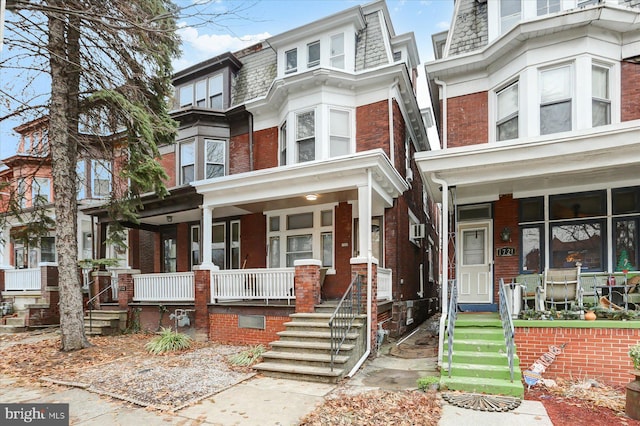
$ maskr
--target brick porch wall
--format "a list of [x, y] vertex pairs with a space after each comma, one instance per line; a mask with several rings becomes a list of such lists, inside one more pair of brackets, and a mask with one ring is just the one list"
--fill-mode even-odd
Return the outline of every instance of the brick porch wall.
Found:
[[633, 370], [633, 365], [628, 353], [629, 347], [637, 343], [640, 339], [640, 329], [600, 328], [568, 328], [516, 327], [515, 338], [521, 369], [526, 370], [542, 355], [548, 351], [551, 345], [559, 346], [566, 343], [563, 353], [557, 356], [555, 360], [543, 374], [543, 378], [552, 379], [558, 378], [573, 379], [592, 378], [607, 383], [617, 385], [625, 385], [635, 378], [628, 372]]
[[238, 325], [238, 314], [230, 313], [213, 313], [209, 315], [209, 340], [225, 344], [248, 345], [256, 345], [260, 344], [267, 345], [279, 339], [278, 332], [286, 330], [284, 324], [291, 319], [287, 316], [279, 316], [265, 315], [265, 329], [241, 328]]

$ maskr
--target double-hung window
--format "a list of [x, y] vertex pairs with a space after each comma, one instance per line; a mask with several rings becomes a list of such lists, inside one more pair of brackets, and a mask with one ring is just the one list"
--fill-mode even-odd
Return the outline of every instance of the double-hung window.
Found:
[[610, 124], [611, 122], [611, 101], [609, 87], [609, 68], [597, 65], [592, 65], [592, 126], [595, 127]]
[[184, 86], [179, 89], [179, 104], [180, 108], [192, 106], [193, 102], [193, 84], [188, 85]]
[[496, 95], [497, 101], [496, 141], [502, 141], [518, 138], [519, 132], [518, 119], [519, 121], [519, 84], [516, 82], [499, 91]]
[[223, 109], [223, 77], [222, 73], [217, 75], [209, 78], [209, 88], [208, 92], [209, 102], [209, 107], [213, 109]]
[[541, 16], [560, 11], [560, 0], [537, 0], [537, 16]]
[[197, 82], [195, 86], [196, 94], [195, 102], [197, 107], [206, 107], [206, 80], [202, 80]]
[[184, 142], [180, 144], [180, 174], [182, 184], [187, 184], [195, 180], [195, 145], [193, 141], [189, 142]]
[[522, 5], [521, 0], [500, 0], [500, 33], [503, 34], [505, 33], [514, 26], [521, 20]]
[[569, 65], [559, 67], [540, 71], [540, 134], [543, 135], [572, 130], [572, 82], [571, 73], [572, 67]]
[[285, 52], [285, 74], [292, 73], [297, 71], [297, 49], [292, 49], [290, 50]]
[[296, 146], [297, 162], [315, 161], [315, 114], [314, 110], [296, 114]]
[[33, 206], [39, 206], [50, 203], [50, 179], [48, 178], [34, 177], [32, 185], [32, 202]]
[[221, 140], [205, 139], [206, 151], [206, 179], [220, 177], [225, 175], [225, 160], [226, 156], [225, 147], [225, 141]]
[[315, 41], [308, 44], [307, 49], [308, 56], [307, 67], [310, 68], [320, 65], [320, 41]]
[[92, 194], [93, 198], [104, 198], [109, 196], [111, 189], [111, 163], [105, 160], [94, 160], [91, 160], [91, 174], [92, 178], [91, 185]]
[[286, 121], [280, 126], [279, 139], [279, 151], [280, 165], [282, 166], [287, 164], [287, 125]]
[[350, 115], [349, 111], [330, 109], [330, 156], [333, 157], [349, 154], [350, 152]]
[[330, 52], [330, 65], [335, 68], [344, 69], [345, 67], [345, 59], [344, 38], [344, 34], [336, 34], [331, 37]]

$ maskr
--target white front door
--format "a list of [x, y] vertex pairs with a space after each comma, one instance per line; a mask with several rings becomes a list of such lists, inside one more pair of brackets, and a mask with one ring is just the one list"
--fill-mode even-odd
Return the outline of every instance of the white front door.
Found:
[[493, 261], [491, 248], [492, 244], [492, 221], [487, 221], [468, 223], [459, 223], [458, 229], [459, 243], [458, 261], [459, 265], [458, 272], [459, 276], [458, 283], [459, 303], [491, 303], [493, 294], [492, 287], [492, 265]]

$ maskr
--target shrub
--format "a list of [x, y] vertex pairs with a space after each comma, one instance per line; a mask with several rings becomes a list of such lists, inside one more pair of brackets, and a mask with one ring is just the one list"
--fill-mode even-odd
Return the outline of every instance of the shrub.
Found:
[[171, 352], [190, 348], [193, 340], [188, 336], [184, 334], [176, 332], [173, 332], [171, 328], [162, 328], [159, 336], [157, 336], [145, 345], [145, 348], [152, 354], [161, 354], [167, 352]]
[[234, 355], [230, 356], [228, 360], [232, 365], [237, 366], [248, 366], [254, 363], [264, 353], [266, 349], [263, 345], [258, 345], [253, 347]]
[[417, 382], [418, 387], [421, 391], [425, 391], [433, 388], [438, 390], [439, 386], [440, 378], [439, 376], [426, 376], [418, 379]]
[[637, 343], [629, 348], [629, 352], [628, 353], [631, 358], [633, 362], [635, 370], [636, 369], [640, 369], [640, 343]]

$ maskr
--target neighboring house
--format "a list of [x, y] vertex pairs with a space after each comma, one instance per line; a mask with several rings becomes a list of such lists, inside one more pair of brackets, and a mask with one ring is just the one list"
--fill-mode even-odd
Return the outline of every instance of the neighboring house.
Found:
[[[538, 276], [548, 268], [581, 267], [582, 277], [603, 276], [621, 270], [618, 266], [621, 257], [628, 256], [631, 272], [640, 270], [640, 175], [640, 4], [636, 1], [557, 1], [457, 0], [450, 31], [433, 35], [436, 60], [425, 65], [432, 91], [443, 149], [417, 153], [415, 159], [430, 195], [443, 205], [443, 286], [456, 282], [461, 310], [497, 311], [499, 282]], [[542, 350], [532, 341], [561, 343], [573, 341], [568, 336], [530, 335], [530, 329], [516, 330], [516, 339], [526, 361], [536, 360]], [[639, 338], [636, 331], [605, 345], [604, 352], [621, 354], [608, 379], [626, 383], [626, 342]], [[588, 371], [590, 362], [599, 363], [601, 354], [597, 349], [572, 371]], [[577, 359], [591, 346], [581, 342], [567, 345]]]
[[[140, 222], [129, 226], [129, 266], [145, 274], [161, 273], [193, 279], [190, 271], [213, 270], [210, 293], [205, 306], [211, 340], [265, 343], [275, 340], [294, 310], [293, 275], [287, 275], [281, 289], [275, 291], [276, 278], [269, 278], [257, 294], [234, 287], [234, 292], [223, 293], [221, 281], [234, 273], [243, 284], [266, 274], [289, 274], [297, 260], [316, 259], [323, 277], [322, 299], [340, 299], [352, 280], [352, 259], [377, 263], [378, 318], [392, 334], [403, 334], [437, 309], [438, 279], [437, 209], [426, 193], [412, 157], [429, 147], [427, 132], [415, 95], [419, 59], [413, 34], [396, 35], [385, 2], [378, 1], [355, 7], [276, 36], [236, 53], [225, 53], [174, 74], [176, 94], [170, 115], [180, 124], [175, 144], [161, 147], [161, 161], [170, 177], [167, 183], [170, 195], [161, 201], [152, 195], [144, 196]], [[194, 309], [194, 305], [159, 295], [145, 297], [133, 294], [131, 307], [144, 300], [160, 301], [173, 308]], [[90, 208], [84, 212], [97, 218], [102, 242], [110, 219], [105, 208]], [[158, 310], [142, 307], [142, 323], [150, 324]], [[257, 319], [263, 326], [245, 327], [241, 321]], [[194, 298], [197, 317], [199, 306], [197, 289]]]

